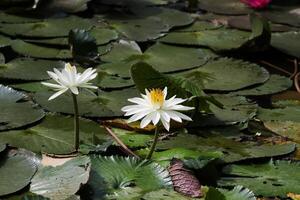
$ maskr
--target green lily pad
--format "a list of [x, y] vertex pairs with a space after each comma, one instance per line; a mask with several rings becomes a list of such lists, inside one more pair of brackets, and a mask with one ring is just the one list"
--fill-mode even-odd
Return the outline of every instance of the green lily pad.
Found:
[[222, 91], [230, 91], [237, 90], [253, 85], [266, 82], [269, 78], [269, 74], [267, 70], [253, 63], [250, 63], [245, 61], [228, 58], [222, 58], [216, 61], [212, 61], [208, 63], [203, 66], [191, 71], [185, 72], [182, 74], [188, 74], [197, 71], [206, 73], [210, 75], [211, 79], [204, 80], [204, 89]]
[[75, 28], [88, 30], [92, 27], [92, 23], [87, 19], [81, 18], [74, 16], [68, 16], [70, 17], [51, 19], [47, 19], [43, 21], [39, 22], [30, 23], [10, 24], [0, 24], [0, 32], [4, 33], [8, 35], [16, 37], [18, 36], [35, 37], [39, 37], [43, 38], [48, 37], [59, 37], [68, 36], [70, 30]]
[[237, 124], [242, 125], [246, 123], [255, 116], [258, 106], [254, 103], [249, 101], [245, 98], [240, 96], [233, 97], [225, 95], [214, 95], [213, 97], [219, 102], [223, 105], [223, 109], [212, 104], [210, 106], [211, 113], [205, 114], [198, 114], [194, 116], [194, 120], [189, 125], [192, 127], [219, 126], [222, 125], [232, 125]]
[[8, 85], [11, 87], [18, 90], [21, 90], [29, 92], [37, 92], [48, 91], [48, 87], [47, 89], [43, 84], [42, 86], [41, 82], [29, 82], [25, 83], [19, 83]]
[[273, 33], [272, 36], [271, 44], [272, 46], [273, 47], [284, 53], [288, 55], [293, 56], [297, 58], [300, 58], [300, 32], [287, 32], [283, 33]]
[[0, 54], [0, 64], [4, 64], [5, 62], [5, 57], [1, 52]]
[[265, 121], [264, 123], [265, 127], [272, 131], [273, 132], [285, 137], [287, 137], [300, 144], [300, 131], [299, 133], [300, 128], [300, 124], [299, 122], [287, 121]]
[[258, 109], [257, 118], [258, 118], [263, 121], [287, 121], [300, 122], [299, 113], [300, 115], [300, 106], [286, 106], [288, 107], [270, 109], [264, 108], [260, 108]]
[[[157, 145], [157, 149], [158, 151], [170, 149], [175, 148], [184, 148], [201, 152], [223, 151], [224, 155], [220, 159], [226, 162], [233, 162], [250, 159], [259, 158], [271, 157], [285, 155], [294, 151], [295, 149], [295, 143], [290, 143], [278, 145], [266, 144], [259, 145], [255, 143], [247, 142], [239, 142], [229, 138], [225, 137], [220, 134], [213, 133], [204, 137], [183, 133], [181, 133], [174, 137], [171, 137], [167, 140], [160, 141]], [[188, 140], [185, 138], [189, 138]]]
[[297, 27], [300, 27], [300, 17], [299, 8], [300, 10], [299, 4], [295, 4], [295, 6], [287, 6], [277, 5], [273, 5], [268, 9], [263, 12], [262, 11], [262, 15], [271, 21], [274, 22], [282, 24], [285, 24]]
[[260, 85], [253, 88], [248, 89], [244, 89], [234, 92], [229, 93], [233, 95], [253, 96], [268, 95], [278, 93], [288, 89], [292, 86], [292, 80], [287, 77], [274, 74], [272, 74], [269, 79], [264, 83]]
[[11, 39], [2, 35], [0, 35], [0, 48], [8, 46], [10, 46], [10, 45], [12, 41]]
[[251, 9], [248, 8], [248, 6], [240, 1], [236, 0], [220, 0], [216, 1], [212, 0], [201, 0], [199, 3], [199, 7], [204, 10], [219, 14], [232, 15], [238, 15], [247, 14], [251, 12]]
[[142, 61], [146, 62], [151, 65], [157, 70], [164, 73], [168, 72], [172, 72], [184, 70], [194, 68], [200, 66], [204, 64], [210, 59], [216, 57], [216, 55], [210, 51], [206, 49], [200, 49], [180, 47], [174, 46], [158, 43], [154, 45], [149, 48], [142, 54], [136, 46], [130, 43], [124, 43], [122, 44], [117, 44], [110, 52], [105, 55], [101, 57], [102, 60], [110, 63], [99, 66], [110, 74], [115, 74], [119, 75], [123, 77], [130, 77], [129, 73], [131, 65], [136, 63]]
[[293, 193], [297, 193], [300, 189], [300, 185], [298, 184], [300, 180], [300, 175], [299, 173], [300, 167], [299, 163], [293, 163], [289, 161], [270, 161], [269, 163], [263, 164], [239, 165], [230, 165], [224, 168], [223, 171], [227, 176], [222, 178], [219, 182], [220, 185], [225, 186], [243, 185], [253, 191], [256, 195], [271, 196], [275, 196], [286, 197], [286, 194], [290, 192]]
[[0, 143], [0, 153], [1, 153], [6, 149], [7, 145], [2, 143]]
[[[74, 151], [74, 142], [73, 117], [65, 117], [58, 115], [47, 115], [45, 119], [39, 124], [33, 127], [22, 130], [9, 131], [5, 132], [1, 132], [0, 137], [0, 141], [11, 145], [17, 147], [25, 148], [30, 150], [34, 152], [44, 152], [54, 154], [66, 154], [70, 153]], [[96, 123], [89, 120], [80, 119], [80, 141], [85, 144], [95, 144], [102, 143], [110, 139], [105, 130]]]
[[[100, 92], [98, 96], [93, 94], [87, 93], [82, 92], [78, 97], [79, 111], [80, 115], [90, 117], [112, 117], [123, 116], [124, 113], [120, 110], [123, 106], [127, 105], [127, 99], [134, 97], [138, 95], [138, 91], [134, 88], [127, 88], [129, 89], [118, 90], [110, 92]], [[34, 98], [38, 104], [39, 104], [44, 108], [52, 112], [59, 112], [69, 114], [73, 114], [73, 107], [72, 98], [70, 93], [66, 93], [55, 99], [50, 101], [47, 100], [54, 92], [38, 92], [34, 94]]]
[[66, 49], [60, 49], [42, 46], [25, 42], [21, 40], [14, 40], [11, 45], [12, 49], [16, 52], [22, 55], [31, 57], [40, 58], [44, 58], [61, 59], [65, 59], [72, 58], [72, 56], [70, 50]]
[[44, 60], [36, 60], [24, 58], [17, 58], [5, 64], [0, 64], [0, 77], [6, 79], [28, 80], [46, 80], [50, 78], [46, 72], [47, 71], [52, 71], [53, 68], [62, 68], [64, 63], [63, 62]]
[[[134, 86], [134, 81], [133, 83], [132, 79], [126, 79], [121, 77], [110, 75], [106, 73], [103, 72], [102, 69], [99, 69], [98, 76], [92, 81], [90, 81], [100, 88], [109, 89], [120, 89], [128, 87]], [[101, 66], [103, 66], [102, 64]]]
[[0, 196], [6, 195], [17, 192], [18, 191], [26, 187], [30, 182], [34, 174], [36, 173], [38, 165], [37, 160], [35, 159], [33, 154], [23, 150], [18, 151], [14, 150], [11, 150], [6, 157], [1, 157], [0, 164], [0, 177], [1, 175], [0, 184]]
[[64, 200], [73, 195], [80, 189], [81, 185], [85, 184], [88, 180], [91, 167], [90, 159], [86, 156], [80, 156], [82, 157], [77, 157], [67, 162], [62, 165], [56, 167], [48, 166], [40, 168], [37, 172], [33, 178], [31, 182], [30, 189], [31, 192], [37, 194], [42, 195], [51, 199]]
[[142, 7], [144, 8], [132, 9], [132, 14], [109, 13], [103, 16], [96, 16], [96, 19], [103, 19], [107, 20], [109, 24], [121, 34], [127, 38], [136, 41], [143, 42], [156, 39], [166, 34], [167, 31], [171, 28], [190, 24], [194, 21], [190, 14], [173, 9], [154, 7], [147, 7], [149, 8]]
[[224, 26], [220, 24], [216, 24], [206, 21], [202, 21], [198, 20], [200, 21], [196, 21], [191, 25], [186, 27], [182, 27], [179, 29], [174, 30], [174, 32], [194, 32], [207, 30], [211, 30], [218, 29], [223, 27]]
[[18, 101], [26, 97], [21, 93], [17, 92], [11, 88], [0, 85], [0, 110], [1, 108], [0, 119], [1, 124], [0, 126], [0, 130], [6, 130], [10, 129], [19, 128], [23, 126], [31, 124], [40, 120], [44, 117], [44, 113], [41, 109], [34, 107], [33, 103], [29, 101]]
[[213, 200], [217, 199], [224, 200], [256, 200], [255, 194], [250, 190], [247, 188], [242, 187], [244, 186], [238, 185], [231, 190], [221, 189], [217, 189], [210, 187], [208, 192], [206, 194], [205, 200]]
[[209, 30], [193, 32], [173, 32], [162, 38], [159, 40], [165, 43], [185, 45], [200, 46], [206, 46], [216, 51], [234, 50], [242, 47], [248, 40], [251, 33], [233, 29], [226, 29], [222, 28], [222, 29], [213, 30]]
[[130, 131], [122, 129], [115, 129], [117, 128], [113, 129], [113, 132], [120, 138], [123, 143], [129, 147], [134, 148], [139, 147], [143, 147], [147, 146], [147, 143], [153, 139], [153, 136], [152, 136], [148, 134], [143, 134], [132, 131]]
[[[15, 14], [11, 14], [3, 12], [0, 12], [0, 22], [3, 23], [13, 24], [22, 23], [26, 23], [42, 21], [44, 19], [31, 16], [33, 17], [23, 15], [18, 15], [21, 13]], [[23, 12], [22, 14], [24, 14]]]

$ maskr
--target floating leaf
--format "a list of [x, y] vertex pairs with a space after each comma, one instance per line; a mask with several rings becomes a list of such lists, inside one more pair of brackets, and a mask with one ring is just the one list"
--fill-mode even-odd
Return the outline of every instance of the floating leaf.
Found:
[[37, 169], [38, 163], [36, 158], [34, 157], [35, 155], [31, 153], [24, 150], [17, 151], [15, 150], [11, 150], [6, 157], [1, 157], [0, 164], [0, 177], [1, 175], [0, 184], [0, 196], [7, 195], [18, 191], [22, 189], [27, 186], [30, 182]]
[[234, 92], [229, 93], [233, 95], [253, 96], [268, 95], [278, 93], [288, 89], [292, 86], [292, 81], [288, 78], [287, 77], [274, 74], [272, 74], [269, 79], [264, 83], [258, 86], [252, 87], [254, 88], [244, 89]]
[[[245, 62], [247, 61], [238, 60], [230, 58], [222, 58], [216, 61], [212, 61], [208, 63], [203, 66], [191, 71], [185, 72], [182, 74], [189, 74], [195, 72], [200, 72], [208, 74], [212, 78], [203, 80], [204, 84], [204, 89], [223, 91], [229, 91], [241, 89], [256, 84], [263, 83], [269, 79], [269, 74], [267, 70], [253, 63]], [[232, 79], [234, 73], [236, 78]]]
[[2, 35], [0, 35], [0, 48], [8, 46], [10, 46], [11, 42], [12, 42], [10, 38], [9, 40], [9, 38]]
[[[79, 110], [79, 114], [83, 116], [94, 117], [110, 117], [123, 116], [124, 113], [120, 109], [127, 104], [127, 99], [138, 95], [138, 91], [134, 88], [129, 88], [127, 89], [119, 90], [110, 92], [106, 92], [102, 91], [97, 95], [82, 92], [78, 97]], [[70, 114], [74, 113], [73, 109], [72, 98], [70, 93], [65, 93], [58, 98], [54, 99], [55, 100], [48, 101], [48, 97], [49, 98], [53, 92], [38, 92], [33, 96], [37, 103], [47, 110], [54, 112], [58, 112]]]
[[[45, 119], [39, 124], [33, 127], [23, 130], [18, 130], [5, 132], [1, 132], [0, 137], [0, 141], [6, 143], [10, 144], [12, 146], [25, 148], [30, 150], [34, 152], [44, 152], [52, 154], [66, 154], [70, 153], [74, 151], [74, 146], [73, 142], [74, 138], [73, 127], [73, 118], [69, 117], [65, 117], [57, 115], [47, 115]], [[89, 120], [80, 119], [80, 139], [81, 143], [86, 144], [101, 144], [107, 141], [109, 138], [105, 130], [96, 123]]]
[[298, 182], [300, 181], [300, 175], [298, 172], [300, 167], [299, 163], [293, 163], [289, 161], [270, 161], [269, 163], [265, 164], [238, 165], [231, 165], [227, 166], [222, 170], [228, 177], [223, 177], [219, 182], [220, 185], [225, 186], [242, 185], [248, 188], [253, 191], [256, 195], [271, 196], [278, 196], [285, 197], [287, 193], [292, 192], [297, 193], [300, 189]]
[[[111, 74], [117, 74], [124, 77], [130, 77], [129, 72], [131, 65], [141, 61], [149, 63], [154, 68], [160, 72], [171, 72], [180, 71], [193, 68], [200, 66], [204, 64], [210, 59], [217, 56], [209, 50], [204, 49], [200, 49], [179, 47], [158, 43], [149, 48], [143, 53], [142, 53], [135, 49], [136, 47], [125, 44], [120, 44], [115, 47], [107, 54], [101, 57], [102, 61], [112, 62], [101, 66], [104, 70]], [[176, 55], [176, 57], [173, 56]]]
[[0, 85], [0, 107], [1, 111], [0, 116], [0, 130], [6, 130], [10, 129], [19, 128], [23, 126], [31, 124], [40, 120], [44, 117], [44, 113], [41, 109], [34, 107], [34, 103], [27, 101], [22, 102], [24, 101], [17, 102], [20, 100], [25, 97], [22, 93], [17, 92], [11, 88]]
[[53, 199], [64, 200], [73, 195], [78, 191], [80, 187], [88, 181], [91, 166], [89, 157], [81, 156], [68, 161], [62, 165], [56, 167], [48, 166], [40, 168], [33, 178], [31, 182], [30, 189], [31, 192]]
[[219, 14], [239, 15], [251, 13], [251, 9], [248, 8], [246, 4], [236, 0], [220, 0], [216, 1], [212, 0], [201, 0], [199, 3], [199, 7], [202, 9]]
[[299, 122], [287, 121], [264, 121], [264, 126], [273, 132], [282, 136], [287, 137], [300, 144], [300, 131], [299, 133], [300, 128], [300, 124]]
[[[176, 137], [171, 137], [167, 140], [160, 141], [157, 145], [157, 151], [165, 150], [175, 148], [184, 148], [196, 151], [203, 152], [215, 152], [216, 150], [221, 151], [224, 153], [221, 159], [226, 162], [233, 162], [250, 159], [257, 158], [273, 157], [276, 156], [285, 155], [294, 151], [295, 149], [295, 143], [280, 144], [282, 145], [263, 144], [259, 145], [253, 142], [239, 142], [229, 138], [225, 137], [220, 134], [216, 134], [213, 130], [212, 133], [203, 137], [192, 134], [180, 133]], [[187, 137], [190, 140], [186, 140]]]
[[34, 44], [28, 43], [21, 40], [14, 40], [11, 45], [12, 49], [16, 52], [22, 55], [31, 57], [40, 58], [44, 58], [61, 59], [65, 59], [72, 58], [72, 56], [70, 50], [66, 49], [60, 49], [43, 46], [41, 46]]
[[300, 32], [285, 32], [283, 33], [273, 33], [272, 36], [271, 44], [272, 46], [273, 47], [284, 53], [288, 55], [293, 56], [297, 58], [300, 58], [300, 36]]
[[17, 58], [5, 64], [0, 64], [0, 77], [6, 79], [27, 80], [46, 80], [50, 78], [46, 72], [48, 71], [52, 71], [53, 68], [62, 68], [63, 66], [63, 62], [44, 60], [36, 60], [24, 58]]
[[16, 37], [18, 36], [35, 37], [39, 37], [43, 38], [48, 37], [59, 37], [68, 36], [70, 30], [76, 28], [89, 30], [92, 26], [91, 22], [87, 19], [81, 18], [74, 16], [70, 16], [70, 17], [51, 19], [47, 19], [43, 21], [39, 22], [30, 23], [10, 24], [0, 24], [0, 32], [4, 33], [8, 35]]

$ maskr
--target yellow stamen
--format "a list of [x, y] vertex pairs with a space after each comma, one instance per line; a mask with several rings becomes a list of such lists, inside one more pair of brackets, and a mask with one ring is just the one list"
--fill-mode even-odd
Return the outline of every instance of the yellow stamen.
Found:
[[157, 105], [162, 106], [164, 102], [164, 92], [160, 89], [151, 89], [150, 91], [150, 95], [152, 103], [155, 104], [159, 104]]
[[73, 66], [69, 63], [67, 63], [65, 67], [67, 71], [71, 72], [72, 71], [73, 71], [74, 66]]

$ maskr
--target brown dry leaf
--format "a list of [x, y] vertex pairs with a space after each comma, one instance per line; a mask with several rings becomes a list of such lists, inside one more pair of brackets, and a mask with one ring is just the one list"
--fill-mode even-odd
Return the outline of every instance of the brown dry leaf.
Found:
[[288, 193], [287, 196], [288, 197], [294, 200], [300, 200], [300, 194]]

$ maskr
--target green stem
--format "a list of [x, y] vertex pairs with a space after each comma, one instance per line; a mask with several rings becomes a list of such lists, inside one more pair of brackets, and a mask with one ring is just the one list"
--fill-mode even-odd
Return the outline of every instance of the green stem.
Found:
[[156, 126], [155, 130], [155, 134], [153, 143], [149, 152], [147, 156], [146, 155], [146, 159], [151, 159], [153, 153], [155, 149], [156, 145], [158, 141], [159, 135], [158, 130], [158, 126]]
[[76, 151], [78, 151], [79, 147], [79, 119], [78, 108], [77, 97], [76, 95], [72, 93], [73, 100], [74, 112], [74, 146]]

